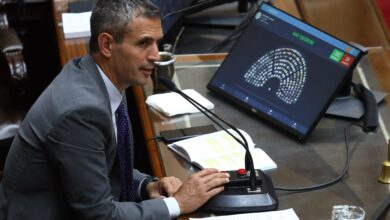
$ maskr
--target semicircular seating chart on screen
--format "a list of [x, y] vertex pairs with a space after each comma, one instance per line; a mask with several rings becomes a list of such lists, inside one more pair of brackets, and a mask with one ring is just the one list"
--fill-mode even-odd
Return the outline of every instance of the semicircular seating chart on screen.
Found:
[[293, 104], [298, 101], [304, 87], [307, 76], [307, 67], [305, 59], [300, 52], [292, 48], [278, 48], [271, 51], [260, 57], [249, 69], [244, 76], [246, 82], [256, 87], [263, 87], [268, 80], [275, 78], [279, 80], [279, 86], [276, 92], [276, 95], [279, 99], [288, 104]]

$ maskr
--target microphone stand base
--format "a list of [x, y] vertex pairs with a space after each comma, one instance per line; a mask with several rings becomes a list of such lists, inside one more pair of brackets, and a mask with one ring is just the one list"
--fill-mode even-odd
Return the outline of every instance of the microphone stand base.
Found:
[[271, 178], [264, 173], [260, 170], [257, 170], [261, 176], [261, 184], [259, 190], [255, 191], [250, 191], [248, 185], [238, 186], [225, 186], [225, 190], [212, 198], [206, 203], [201, 207], [201, 210], [211, 213], [232, 214], [239, 213], [258, 212], [275, 210], [278, 206], [278, 202]]

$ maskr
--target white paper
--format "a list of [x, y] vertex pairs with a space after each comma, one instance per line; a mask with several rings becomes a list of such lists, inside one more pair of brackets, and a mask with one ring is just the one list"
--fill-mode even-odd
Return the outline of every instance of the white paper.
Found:
[[[146, 101], [146, 104], [154, 108], [165, 115], [169, 117], [181, 114], [195, 113], [200, 111], [180, 95], [174, 92], [168, 92], [170, 93], [157, 94], [149, 96]], [[212, 103], [196, 91], [193, 89], [186, 89], [181, 91], [208, 109], [214, 109], [214, 104]]]
[[90, 30], [90, 22], [91, 12], [85, 12], [81, 13], [62, 13], [62, 20], [64, 35], [65, 39], [74, 38], [84, 37], [88, 37], [91, 35]]
[[242, 214], [223, 216], [212, 217], [200, 218], [190, 218], [190, 220], [299, 220], [298, 216], [296, 214], [292, 208], [289, 209], [276, 211], [262, 212], [256, 213]]
[[[169, 148], [191, 162], [195, 163], [202, 168], [215, 168], [219, 170], [236, 170], [241, 168], [245, 168], [245, 149], [225, 131], [219, 131], [211, 133], [175, 142], [167, 146], [170, 147]], [[267, 170], [276, 169], [277, 167], [276, 163], [260, 148], [255, 148], [251, 137], [245, 131], [240, 130], [246, 140], [253, 159], [255, 169]], [[228, 131], [240, 139], [241, 139], [236, 132], [229, 128]], [[182, 151], [186, 152], [184, 155]], [[184, 150], [180, 150], [181, 147]], [[187, 153], [190, 156], [186, 156]]]

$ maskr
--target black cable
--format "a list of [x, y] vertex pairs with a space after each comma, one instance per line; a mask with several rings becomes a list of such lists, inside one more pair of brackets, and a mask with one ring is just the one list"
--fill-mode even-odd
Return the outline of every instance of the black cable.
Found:
[[183, 26], [177, 35], [175, 39], [174, 43], [172, 47], [172, 51], [171, 51], [174, 55], [177, 47], [177, 45], [183, 32], [185, 28], [184, 26]]
[[217, 44], [207, 50], [208, 53], [211, 53], [216, 52], [222, 48], [224, 46], [230, 42], [236, 40], [241, 34], [243, 30], [250, 22], [253, 15], [257, 10], [258, 6], [259, 6], [257, 1], [253, 2], [251, 2], [251, 7], [241, 22], [227, 37]]
[[216, 52], [229, 43], [234, 40], [238, 38], [241, 34], [241, 30], [245, 27], [246, 27], [246, 23], [245, 25], [240, 26], [240, 28], [235, 30], [220, 42], [207, 50], [207, 53], [214, 53]]
[[228, 3], [235, 0], [210, 0], [206, 1], [202, 1], [199, 3], [182, 9], [169, 13], [162, 17], [161, 22], [163, 25], [167, 18], [172, 16], [178, 14], [186, 12], [190, 14], [191, 13], [197, 12], [208, 8], [216, 6], [222, 4]]
[[[186, 12], [188, 13], [192, 13], [208, 8], [216, 6], [222, 4], [224, 4], [235, 1], [233, 0], [227, 0], [223, 1], [219, 0], [205, 0], [207, 1], [202, 1], [194, 5], [175, 11], [172, 12], [167, 14], [161, 19], [161, 23], [164, 24], [165, 20], [170, 17], [174, 15]], [[184, 28], [185, 27], [183, 27], [178, 34], [175, 39], [175, 41], [173, 46], [172, 53], [174, 53], [179, 40], [183, 32]], [[254, 4], [251, 0], [251, 10]], [[245, 19], [249, 16], [245, 16], [243, 20], [247, 20]], [[240, 25], [236, 26], [239, 27]], [[242, 21], [241, 24], [243, 23]]]
[[282, 187], [275, 186], [274, 188], [275, 190], [286, 191], [296, 191], [300, 192], [311, 191], [321, 189], [332, 185], [338, 182], [343, 179], [343, 178], [348, 172], [349, 167], [350, 165], [350, 161], [351, 155], [349, 147], [349, 141], [348, 130], [349, 126], [354, 125], [360, 127], [364, 129], [366, 127], [364, 126], [356, 123], [352, 123], [348, 125], [347, 125], [344, 130], [345, 140], [345, 144], [347, 155], [347, 156], [344, 168], [341, 174], [334, 179], [325, 183], [320, 184], [312, 186], [292, 188]]

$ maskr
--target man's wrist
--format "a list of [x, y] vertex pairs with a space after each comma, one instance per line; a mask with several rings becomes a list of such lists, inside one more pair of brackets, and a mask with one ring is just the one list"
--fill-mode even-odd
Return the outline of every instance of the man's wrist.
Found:
[[141, 200], [144, 200], [149, 199], [149, 195], [147, 189], [147, 185], [152, 182], [156, 182], [160, 180], [156, 177], [150, 176], [148, 176], [142, 181], [141, 186], [141, 196], [140, 194]]

